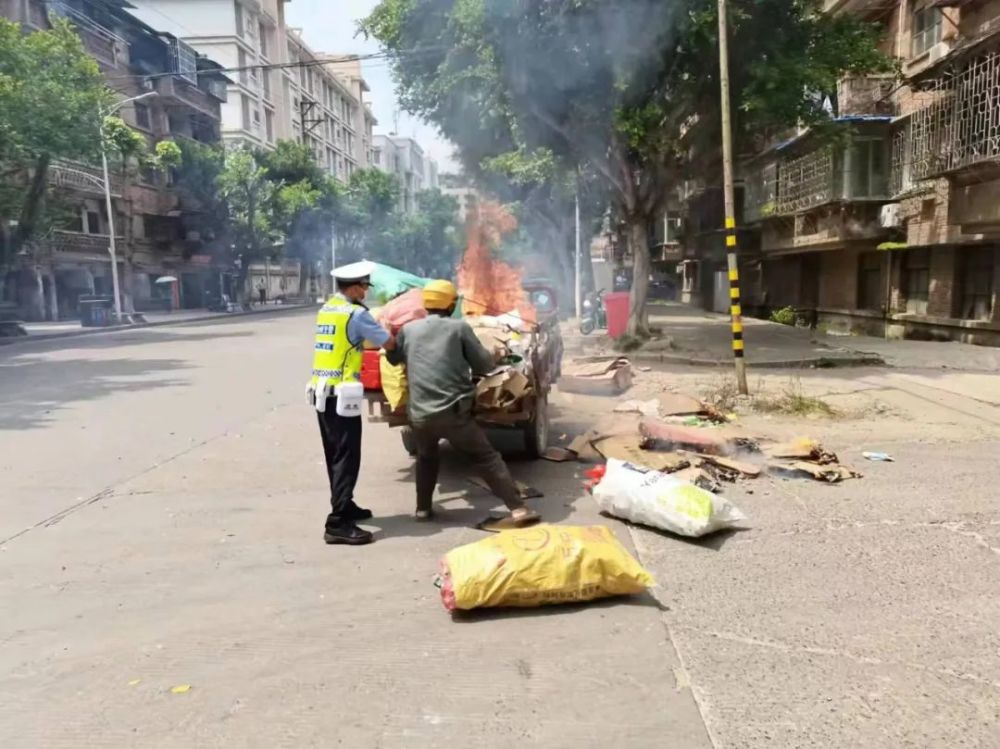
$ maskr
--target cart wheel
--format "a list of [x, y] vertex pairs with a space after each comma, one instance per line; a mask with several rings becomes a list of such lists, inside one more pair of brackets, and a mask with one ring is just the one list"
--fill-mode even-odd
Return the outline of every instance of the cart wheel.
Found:
[[404, 448], [411, 457], [415, 457], [417, 454], [417, 449], [415, 437], [413, 431], [410, 427], [404, 427], [401, 431], [401, 439]]
[[548, 445], [548, 433], [549, 425], [547, 409], [547, 397], [540, 397], [537, 402], [533, 418], [523, 426], [525, 450], [530, 458], [535, 459], [541, 457]]

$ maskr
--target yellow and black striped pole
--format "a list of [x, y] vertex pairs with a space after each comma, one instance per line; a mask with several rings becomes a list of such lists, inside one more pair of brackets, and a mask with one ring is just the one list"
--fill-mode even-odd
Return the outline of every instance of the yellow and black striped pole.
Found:
[[723, 187], [725, 207], [725, 238], [730, 289], [732, 344], [737, 385], [740, 394], [748, 395], [741, 302], [737, 254], [738, 248], [735, 213], [732, 131], [731, 127], [728, 43], [727, 0], [718, 0], [722, 138], [723, 154]]

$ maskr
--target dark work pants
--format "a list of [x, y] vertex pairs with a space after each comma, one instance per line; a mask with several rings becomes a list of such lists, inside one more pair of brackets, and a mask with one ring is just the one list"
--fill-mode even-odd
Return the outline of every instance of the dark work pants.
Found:
[[467, 407], [459, 406], [457, 410], [436, 415], [427, 420], [412, 424], [417, 450], [416, 469], [417, 511], [428, 511], [432, 509], [433, 494], [438, 478], [440, 464], [439, 449], [440, 440], [444, 439], [467, 460], [496, 496], [500, 498], [511, 511], [525, 506], [516, 485], [502, 457], [491, 444]]
[[362, 423], [363, 417], [342, 417], [336, 414], [336, 398], [330, 397], [327, 402], [326, 410], [318, 416], [331, 492], [331, 512], [326, 521], [327, 528], [336, 528], [351, 524], [345, 516], [349, 507], [354, 504], [354, 491], [359, 476], [361, 457]]

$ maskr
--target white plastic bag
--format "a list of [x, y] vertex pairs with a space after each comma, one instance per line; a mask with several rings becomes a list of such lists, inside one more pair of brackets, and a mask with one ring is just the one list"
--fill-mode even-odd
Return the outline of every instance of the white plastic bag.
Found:
[[594, 488], [593, 495], [602, 511], [623, 519], [689, 537], [700, 537], [731, 526], [746, 519], [745, 515], [726, 499], [664, 473], [612, 458], [608, 461], [605, 475]]

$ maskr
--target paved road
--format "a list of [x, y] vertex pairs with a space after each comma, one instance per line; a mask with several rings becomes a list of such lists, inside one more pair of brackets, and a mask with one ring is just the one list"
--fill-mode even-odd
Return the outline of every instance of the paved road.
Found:
[[[378, 509], [378, 543], [366, 549], [326, 548], [320, 541], [325, 499], [316, 427], [300, 396], [309, 352], [309, 317], [292, 316], [138, 332], [0, 350], [0, 621], [0, 747], [383, 747], [466, 746], [779, 747], [1000, 747], [1000, 495], [995, 491], [1000, 440], [1000, 378], [988, 372], [865, 369], [795, 374], [808, 394], [823, 395], [846, 416], [829, 421], [750, 417], [745, 427], [756, 435], [815, 435], [867, 476], [840, 486], [764, 479], [726, 489], [750, 517], [749, 529], [693, 543], [599, 519], [589, 498], [580, 498], [573, 465], [514, 463], [515, 473], [546, 492], [541, 508], [553, 522], [609, 522], [659, 579], [656, 599], [453, 619], [444, 612], [431, 583], [442, 552], [480, 536], [468, 527], [492, 505], [451, 466], [442, 486], [449, 523], [417, 526], [411, 520], [411, 467], [394, 433], [368, 428], [362, 501]], [[721, 374], [685, 367], [640, 375], [630, 397], [653, 398], [665, 388], [694, 392]], [[553, 404], [564, 431], [609, 407], [606, 401], [561, 395]], [[858, 455], [862, 449], [887, 449], [898, 462], [866, 465]], [[753, 385], [789, 387], [789, 374], [775, 371]]]
[[[148, 330], [0, 350], [0, 601], [0, 747], [276, 747], [551, 746], [707, 747], [709, 738], [654, 599], [451, 620], [431, 584], [443, 551], [481, 536], [469, 527], [493, 504], [453, 473], [443, 482], [449, 523], [413, 525], [410, 464], [394, 433], [368, 428], [361, 500], [377, 509], [378, 544], [364, 549], [330, 548], [320, 542], [325, 501], [324, 476], [314, 422], [301, 397], [310, 348], [310, 318], [294, 315], [181, 328]], [[593, 503], [579, 494], [572, 466], [519, 464], [515, 472], [547, 492], [542, 509], [552, 521], [598, 522]]]

